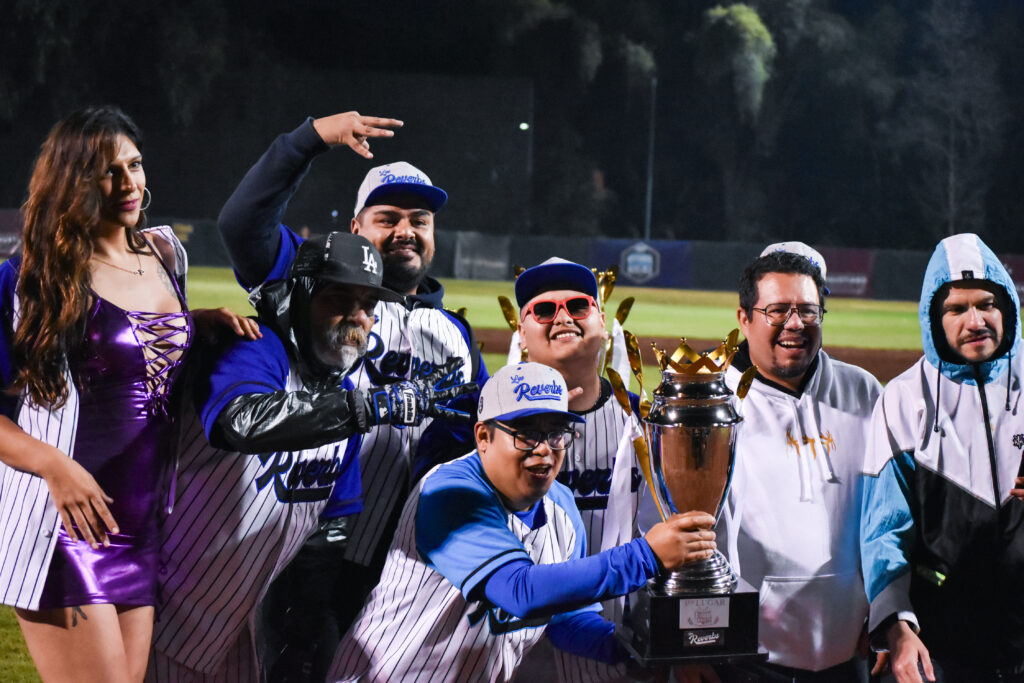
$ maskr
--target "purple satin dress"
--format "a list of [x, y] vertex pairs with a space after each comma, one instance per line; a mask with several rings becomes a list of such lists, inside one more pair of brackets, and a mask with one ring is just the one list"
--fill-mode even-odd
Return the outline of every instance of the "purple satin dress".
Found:
[[71, 366], [80, 388], [80, 410], [73, 457], [94, 476], [101, 488], [115, 500], [108, 506], [119, 527], [119, 534], [108, 534], [111, 546], [94, 550], [83, 540], [72, 542], [62, 524], [40, 603], [40, 609], [102, 603], [130, 606], [155, 605], [161, 507], [167, 499], [173, 459], [174, 438], [173, 421], [168, 408], [169, 391], [179, 374], [182, 358], [193, 337], [189, 313], [166, 314], [125, 311], [97, 296], [87, 327], [87, 357]]

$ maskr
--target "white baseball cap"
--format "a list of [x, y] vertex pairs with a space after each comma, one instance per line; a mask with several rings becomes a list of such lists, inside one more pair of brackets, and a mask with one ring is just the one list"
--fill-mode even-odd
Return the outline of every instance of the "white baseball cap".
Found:
[[[827, 281], [827, 269], [825, 261], [823, 257], [819, 252], [803, 242], [797, 241], [786, 241], [769, 245], [762, 251], [759, 257], [763, 257], [772, 253], [779, 252], [787, 252], [802, 256], [809, 260], [812, 264], [818, 268], [823, 281]], [[824, 291], [826, 295], [830, 294], [829, 288], [825, 287]]]
[[433, 186], [427, 175], [407, 162], [400, 161], [372, 168], [366, 175], [359, 188], [353, 216], [358, 215], [366, 206], [376, 203], [378, 199], [389, 194], [406, 193], [419, 195], [426, 200], [432, 211], [437, 212], [447, 201], [447, 193], [439, 187]]
[[803, 242], [797, 241], [786, 241], [769, 245], [763, 250], [759, 256], [762, 257], [775, 252], [787, 252], [803, 256], [819, 269], [823, 280], [827, 280], [827, 270], [825, 261], [823, 257], [819, 252]]
[[478, 420], [482, 422], [493, 420], [505, 421], [540, 414], [556, 414], [571, 422], [584, 423], [585, 419], [568, 410], [568, 390], [561, 374], [549, 366], [533, 362], [522, 362], [501, 368], [487, 380], [481, 391], [478, 406]]

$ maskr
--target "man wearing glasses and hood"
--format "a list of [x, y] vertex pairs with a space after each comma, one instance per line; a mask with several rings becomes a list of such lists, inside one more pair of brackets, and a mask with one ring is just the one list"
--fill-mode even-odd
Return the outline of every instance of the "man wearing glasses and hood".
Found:
[[769, 655], [768, 663], [753, 666], [759, 681], [858, 681], [866, 665], [856, 654], [867, 610], [860, 570], [858, 538], [863, 454], [871, 412], [881, 385], [865, 370], [834, 359], [821, 348], [825, 303], [825, 263], [819, 252], [800, 242], [784, 242], [769, 246], [741, 273], [737, 316], [744, 339], [725, 378], [735, 392], [743, 371], [755, 364], [758, 372], [746, 398], [737, 406], [744, 419], [738, 428], [733, 482], [720, 520], [719, 538], [733, 569], [760, 591], [759, 639]]
[[1024, 534], [1020, 534], [1024, 505], [1013, 497], [1024, 492], [1013, 487], [1023, 462], [1024, 418], [1021, 414], [1020, 305], [1015, 284], [996, 255], [975, 234], [958, 234], [940, 241], [927, 266], [919, 308], [924, 357], [888, 384], [873, 415], [862, 522], [862, 551], [873, 644], [889, 650], [894, 678], [899, 681], [1024, 681]]

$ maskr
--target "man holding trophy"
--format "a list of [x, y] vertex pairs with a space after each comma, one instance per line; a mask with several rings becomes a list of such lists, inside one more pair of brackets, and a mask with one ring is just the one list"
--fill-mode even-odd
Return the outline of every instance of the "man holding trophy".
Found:
[[499, 369], [482, 388], [474, 432], [476, 451], [431, 469], [420, 481], [406, 503], [387, 557], [381, 581], [339, 647], [328, 681], [509, 681], [526, 653], [545, 634], [561, 649], [614, 664], [629, 659], [614, 637], [614, 625], [601, 617], [595, 602], [633, 592], [663, 568], [674, 569], [708, 558], [715, 550], [712, 516], [700, 511], [676, 515], [626, 544], [587, 557], [586, 534], [571, 492], [555, 478], [584, 418], [568, 410], [570, 391], [558, 371], [537, 363], [524, 362]]
[[722, 667], [720, 674], [725, 681], [741, 669], [763, 681], [858, 681], [864, 676], [865, 662], [856, 655], [868, 609], [859, 566], [858, 532], [860, 513], [862, 463], [872, 409], [881, 389], [876, 379], [863, 369], [830, 358], [821, 348], [825, 297], [825, 262], [819, 253], [801, 242], [787, 242], [770, 246], [741, 273], [737, 316], [744, 338], [726, 375], [726, 384], [735, 391], [745, 370], [754, 365], [758, 372], [739, 408], [743, 421], [738, 426], [733, 480], [718, 527], [720, 545], [737, 573], [760, 591], [759, 639], [769, 661]]

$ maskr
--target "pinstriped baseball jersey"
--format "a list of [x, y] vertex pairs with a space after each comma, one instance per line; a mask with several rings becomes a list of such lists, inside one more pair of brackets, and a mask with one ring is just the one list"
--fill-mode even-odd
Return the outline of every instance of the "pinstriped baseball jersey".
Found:
[[[343, 459], [356, 457], [345, 440], [302, 451], [247, 455], [220, 450], [209, 445], [200, 420], [190, 413], [182, 431], [175, 509], [166, 524], [161, 550], [159, 609], [153, 637], [154, 655], [147, 680], [184, 680], [180, 677], [160, 678], [156, 674], [192, 670], [206, 674], [226, 675], [228, 680], [251, 680], [241, 673], [226, 670], [247, 659], [245, 672], [256, 666], [252, 637], [256, 607], [271, 581], [290, 561], [317, 524]], [[284, 389], [296, 392], [304, 388], [291, 362]]]
[[510, 561], [528, 558], [541, 565], [583, 557], [584, 533], [570, 493], [556, 482], [539, 504], [545, 523], [529, 525], [503, 507], [496, 492], [484, 475], [479, 457], [475, 452], [432, 470], [418, 485], [405, 505], [378, 587], [337, 650], [328, 681], [508, 681], [525, 653], [542, 635], [548, 619], [516, 620], [495, 608], [486, 611], [465, 599], [493, 570]]
[[[0, 463], [0, 547], [4, 550], [0, 563], [0, 603], [28, 609], [37, 609], [56, 540], [60, 518], [44, 480], [40, 477], [14, 469]], [[73, 384], [69, 382], [69, 397], [62, 409], [50, 410], [32, 406], [25, 402], [20, 405], [17, 423], [27, 434], [55, 446], [64, 453], [73, 453], [78, 420], [78, 396]]]
[[[642, 475], [637, 464], [631, 442], [636, 433], [634, 419], [624, 411], [612, 394], [610, 385], [602, 377], [602, 391], [596, 407], [580, 413], [587, 422], [574, 426], [580, 434], [567, 453], [558, 480], [572, 491], [584, 525], [588, 542], [587, 555], [593, 554], [627, 542], [637, 535], [636, 515], [641, 489]], [[552, 648], [559, 680], [571, 683], [589, 683], [599, 681], [626, 680], [625, 665], [612, 666], [595, 660], [577, 656]], [[628, 481], [627, 500], [613, 502], [616, 492], [614, 485], [617, 455], [628, 458], [618, 466], [626, 468], [620, 475]], [[602, 614], [606, 620], [615, 622], [621, 618], [624, 599], [618, 598], [602, 602]], [[639, 399], [630, 392], [629, 397], [635, 409]], [[546, 650], [538, 651], [537, 656], [542, 656]]]
[[[454, 356], [462, 358], [465, 364], [451, 383], [458, 384], [471, 380], [472, 358], [466, 332], [453, 316], [440, 309], [424, 307], [410, 309], [400, 303], [379, 302], [375, 311], [376, 320], [369, 336], [367, 352], [362, 363], [349, 377], [358, 389], [383, 384], [390, 378], [425, 375]], [[373, 428], [365, 434], [359, 456], [363, 487], [363, 511], [357, 515], [345, 558], [368, 566], [379, 544], [390, 542], [383, 535], [396, 506], [401, 504], [410, 482], [411, 461], [421, 437], [432, 421], [429, 417], [421, 425], [399, 429], [387, 425]]]

